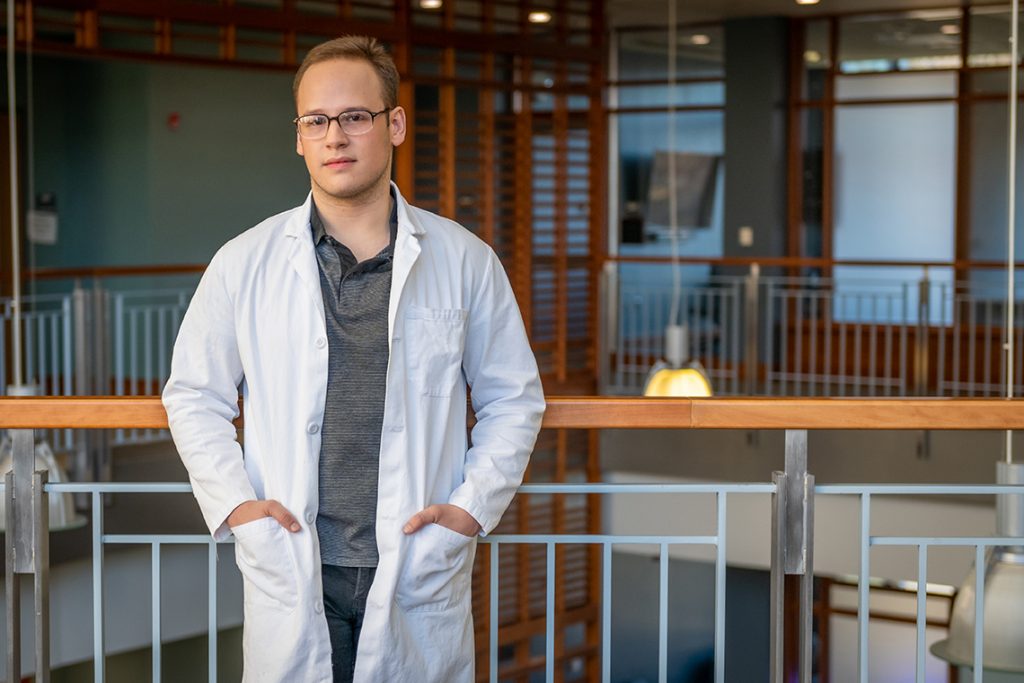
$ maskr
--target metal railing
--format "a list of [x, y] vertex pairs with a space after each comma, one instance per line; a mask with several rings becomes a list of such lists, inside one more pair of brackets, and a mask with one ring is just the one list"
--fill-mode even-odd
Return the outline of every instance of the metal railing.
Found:
[[[717, 395], [814, 396], [1005, 396], [1006, 364], [1004, 345], [1005, 293], [986, 281], [958, 283], [930, 276], [927, 268], [920, 278], [910, 280], [861, 275], [837, 278], [764, 276], [755, 264], [745, 276], [709, 276], [682, 285], [676, 319], [688, 329], [689, 357], [703, 364]], [[622, 284], [612, 268], [605, 272], [604, 352], [601, 376], [603, 394], [630, 395], [638, 394], [653, 363], [665, 358], [663, 339], [674, 297], [664, 284]], [[1024, 389], [1024, 300], [1015, 301], [1015, 341], [1016, 393]]]
[[[771, 576], [771, 680], [781, 683], [784, 679], [784, 629], [785, 575], [799, 576], [798, 679], [811, 682], [813, 617], [814, 515], [815, 496], [859, 496], [861, 502], [859, 600], [859, 681], [868, 681], [867, 598], [871, 548], [898, 545], [918, 548], [918, 587], [927, 586], [927, 548], [954, 545], [972, 546], [979, 561], [988, 547], [1024, 545], [1024, 536], [985, 537], [899, 536], [872, 534], [872, 497], [890, 495], [983, 494], [1024, 497], [1024, 486], [928, 486], [816, 485], [807, 468], [807, 429], [1023, 429], [1024, 405], [1021, 401], [985, 399], [877, 400], [853, 399], [666, 399], [550, 398], [544, 426], [550, 428], [600, 429], [607, 428], [756, 429], [786, 427], [785, 470], [774, 474], [772, 482], [745, 484], [650, 484], [568, 483], [523, 485], [520, 493], [542, 495], [593, 494], [710, 494], [714, 496], [714, 533], [678, 535], [544, 534], [502, 534], [483, 539], [490, 544], [490, 679], [500, 679], [498, 646], [499, 552], [502, 545], [543, 544], [547, 570], [546, 680], [555, 681], [554, 635], [555, 559], [557, 546], [568, 543], [602, 546], [601, 680], [610, 681], [612, 549], [615, 545], [652, 544], [658, 547], [659, 569], [658, 637], [659, 681], [668, 680], [668, 550], [675, 546], [709, 546], [715, 550], [714, 653], [716, 683], [725, 681], [725, 581], [728, 502], [738, 495], [771, 495], [772, 507], [770, 566]], [[0, 429], [13, 430], [15, 465], [5, 480], [6, 538], [7, 651], [8, 673], [16, 680], [20, 670], [19, 577], [31, 574], [35, 589], [35, 652], [37, 681], [49, 680], [49, 570], [46, 496], [60, 492], [88, 493], [92, 499], [95, 680], [104, 681], [104, 648], [103, 547], [112, 544], [149, 544], [153, 558], [151, 586], [160, 585], [160, 547], [169, 544], [191, 543], [209, 545], [210, 595], [216, 596], [216, 545], [205, 535], [104, 534], [102, 496], [116, 491], [187, 493], [188, 484], [47, 484], [46, 472], [33, 472], [33, 428], [163, 428], [167, 423], [159, 399], [98, 397], [81, 399], [19, 398], [0, 399]], [[160, 680], [160, 590], [153, 589], [153, 678]], [[974, 681], [983, 680], [984, 632], [979, 626], [975, 632]], [[916, 680], [924, 681], [921, 606], [917, 628]], [[211, 636], [216, 630], [216, 599], [210, 599], [208, 621]], [[217, 659], [216, 638], [209, 638], [211, 676]], [[984, 562], [980, 562], [976, 590], [984, 596]], [[983, 607], [978, 607], [976, 624], [984, 624]]]

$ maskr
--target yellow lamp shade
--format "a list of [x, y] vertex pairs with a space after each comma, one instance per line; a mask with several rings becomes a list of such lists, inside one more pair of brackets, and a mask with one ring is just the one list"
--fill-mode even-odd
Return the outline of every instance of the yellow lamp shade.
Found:
[[652, 369], [645, 384], [644, 396], [659, 397], [712, 397], [712, 389], [709, 381], [702, 367], [697, 363], [692, 363], [680, 368], [672, 368], [664, 363], [658, 363]]

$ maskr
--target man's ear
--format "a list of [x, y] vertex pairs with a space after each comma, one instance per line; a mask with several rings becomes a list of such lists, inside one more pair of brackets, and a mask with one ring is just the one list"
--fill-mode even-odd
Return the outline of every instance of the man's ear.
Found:
[[296, 153], [300, 156], [304, 156], [304, 152], [302, 146], [302, 141], [301, 137], [296, 130]]
[[403, 143], [407, 132], [407, 119], [405, 110], [400, 106], [396, 106], [389, 114], [389, 127], [390, 137], [392, 145], [396, 147]]

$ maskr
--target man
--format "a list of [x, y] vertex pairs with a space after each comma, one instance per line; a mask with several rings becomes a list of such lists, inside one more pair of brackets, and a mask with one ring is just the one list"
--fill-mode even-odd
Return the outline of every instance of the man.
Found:
[[[520, 482], [545, 409], [536, 365], [507, 277], [492, 250], [459, 225], [408, 205], [390, 180], [393, 148], [406, 138], [406, 112], [397, 102], [398, 72], [385, 50], [372, 38], [344, 37], [313, 48], [295, 75], [297, 149], [309, 170], [312, 192], [302, 206], [270, 218], [227, 243], [212, 259], [182, 323], [163, 400], [173, 436], [208, 526], [218, 541], [235, 535], [236, 560], [244, 579], [244, 681], [470, 682], [475, 676], [470, 584], [476, 536], [494, 529]], [[477, 420], [467, 449], [465, 395], [468, 382]], [[244, 400], [244, 452], [233, 426], [240, 387]]]

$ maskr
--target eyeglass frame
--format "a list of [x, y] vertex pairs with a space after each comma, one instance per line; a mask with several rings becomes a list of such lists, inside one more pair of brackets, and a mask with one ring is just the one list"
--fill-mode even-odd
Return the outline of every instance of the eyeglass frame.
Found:
[[[344, 111], [333, 117], [320, 113], [297, 116], [292, 122], [296, 127], [297, 132], [302, 139], [313, 140], [320, 140], [327, 137], [330, 127], [330, 123], [333, 121], [337, 122], [342, 132], [347, 136], [359, 136], [367, 134], [372, 130], [376, 117], [382, 114], [387, 113], [395, 109], [397, 107], [387, 107], [377, 112], [373, 112], [367, 109], [359, 108]], [[303, 136], [299, 127], [299, 120], [308, 116], [324, 116], [327, 120], [326, 127], [323, 135], [319, 137], [309, 137]], [[349, 133], [345, 131], [341, 118], [343, 116], [360, 112], [364, 112], [370, 115], [371, 119], [370, 127], [366, 131], [359, 133]]]

